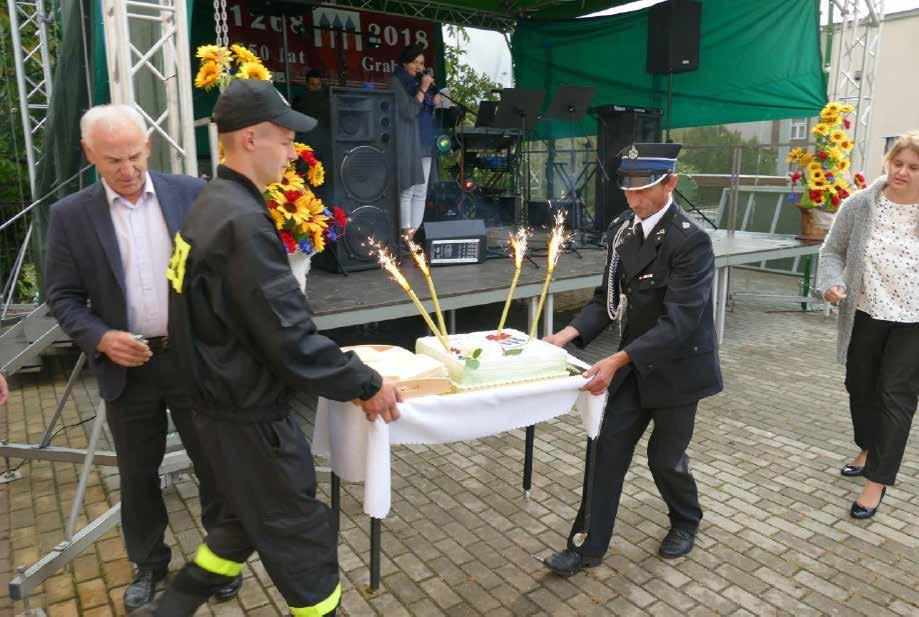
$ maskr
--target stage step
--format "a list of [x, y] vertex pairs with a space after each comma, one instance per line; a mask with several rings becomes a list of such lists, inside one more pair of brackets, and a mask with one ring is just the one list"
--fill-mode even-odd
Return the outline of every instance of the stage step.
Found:
[[10, 327], [0, 335], [0, 371], [7, 375], [11, 375], [23, 370], [38, 369], [42, 366], [41, 355], [52, 345], [70, 341], [50, 313], [46, 304], [42, 304], [30, 312], [18, 322]]

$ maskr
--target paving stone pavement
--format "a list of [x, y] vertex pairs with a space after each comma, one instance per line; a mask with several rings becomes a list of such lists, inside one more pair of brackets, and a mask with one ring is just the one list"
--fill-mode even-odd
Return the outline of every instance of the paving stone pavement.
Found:
[[[667, 527], [667, 515], [646, 465], [646, 437], [639, 446], [626, 482], [612, 547], [602, 565], [570, 579], [555, 578], [535, 559], [563, 546], [580, 494], [584, 438], [577, 416], [569, 415], [537, 427], [533, 495], [528, 503], [522, 497], [523, 431], [449, 445], [397, 447], [393, 452], [393, 508], [383, 527], [382, 587], [369, 594], [369, 520], [360, 512], [361, 486], [343, 485], [340, 560], [344, 591], [341, 614], [350, 616], [671, 615], [864, 615], [872, 617], [919, 614], [919, 452], [915, 427], [898, 481], [873, 521], [856, 523], [847, 515], [860, 483], [840, 477], [837, 469], [854, 453], [842, 368], [833, 362], [835, 324], [818, 313], [744, 297], [727, 317], [727, 333], [721, 356], [727, 391], [700, 404], [690, 456], [705, 514], [695, 550], [686, 558], [666, 562], [655, 555]], [[15, 566], [32, 563], [61, 540], [80, 471], [76, 464], [24, 463], [24, 479], [0, 487], [0, 616], [22, 612], [22, 604], [10, 601], [7, 585]], [[40, 587], [31, 600], [53, 617], [123, 615], [121, 597], [132, 571], [117, 529]], [[0, 436], [15, 442], [38, 442], [68, 375], [62, 362], [57, 370], [15, 378], [10, 404], [0, 410]], [[202, 538], [196, 483], [187, 479], [166, 490], [174, 570], [190, 557]], [[285, 615], [284, 604], [256, 556], [244, 570], [245, 584], [238, 600], [203, 606], [198, 615]], [[118, 477], [114, 468], [94, 468], [80, 525], [97, 516], [119, 500]], [[64, 422], [69, 425], [92, 416], [98, 398], [92, 377], [85, 375], [65, 410]], [[414, 321], [368, 328], [347, 336], [377, 340], [393, 335], [416, 336]], [[789, 290], [792, 279], [736, 272], [736, 284]], [[58, 446], [85, 447], [88, 425], [65, 429], [53, 441]], [[616, 335], [610, 331], [581, 357], [595, 360], [615, 349]], [[479, 320], [494, 321], [500, 306], [460, 314], [461, 329]], [[584, 300], [583, 294], [558, 300], [560, 312]], [[320, 475], [320, 493], [328, 499], [328, 474]], [[307, 404], [299, 411], [307, 424], [311, 418]]]

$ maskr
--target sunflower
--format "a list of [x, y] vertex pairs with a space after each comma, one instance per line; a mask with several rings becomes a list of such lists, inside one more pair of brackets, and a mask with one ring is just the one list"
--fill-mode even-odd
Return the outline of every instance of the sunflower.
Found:
[[[850, 164], [849, 160], [845, 159], [841, 159], [837, 161], [837, 169], [841, 172], [845, 172], [849, 168]], [[838, 175], [834, 173], [834, 177], [838, 177]]]
[[814, 157], [813, 153], [804, 153], [800, 158], [799, 163], [802, 165], [808, 164]]
[[853, 112], [855, 109], [854, 105], [848, 104], [843, 104], [845, 105], [841, 105], [840, 110], [841, 113], [849, 113]]
[[838, 161], [842, 160], [846, 158], [846, 154], [837, 148], [833, 147], [829, 147], [827, 151], [831, 159]]
[[196, 57], [200, 59], [204, 62], [212, 62], [220, 66], [229, 66], [232, 60], [232, 56], [229, 51], [224, 47], [216, 45], [204, 45], [197, 48]]
[[822, 164], [816, 161], [812, 161], [807, 165], [807, 169], [811, 174], [818, 173], [822, 174], [822, 168], [823, 170]]
[[852, 150], [854, 146], [854, 142], [845, 137], [842, 141], [837, 144], [839, 148], [844, 152], [848, 153]]
[[196, 76], [194, 86], [208, 90], [218, 83], [222, 75], [221, 67], [214, 62], [204, 62], [201, 66]]
[[821, 119], [823, 123], [829, 126], [834, 126], [839, 124], [841, 120], [841, 116], [834, 114], [826, 114], [828, 115], [821, 114]]
[[797, 147], [791, 150], [787, 158], [787, 162], [790, 163], [797, 161], [801, 158], [804, 153], [803, 148]]
[[840, 113], [842, 106], [839, 102], [834, 101], [827, 104], [823, 109], [821, 113], [821, 117], [824, 113], [831, 114], [836, 114]]
[[821, 123], [815, 125], [812, 129], [812, 133], [816, 136], [825, 137], [829, 132], [830, 128], [828, 125]]
[[325, 238], [322, 232], [313, 233], [312, 238], [313, 244], [316, 251], [321, 252], [325, 249]]
[[229, 47], [235, 55], [238, 62], [243, 63], [252, 62], [261, 64], [261, 59], [248, 49], [238, 44], [234, 44]]
[[307, 178], [311, 185], [318, 187], [322, 185], [324, 181], [324, 169], [321, 163], [317, 162], [316, 164], [310, 167], [307, 173]]
[[251, 61], [253, 62], [245, 62], [240, 65], [239, 71], [236, 75], [236, 78], [262, 80], [271, 81], [271, 73], [259, 62]]
[[840, 130], [834, 130], [829, 136], [829, 140], [834, 143], [838, 145], [843, 141], [847, 139], [845, 132]]
[[275, 223], [277, 229], [282, 229], [286, 223], [288, 219], [283, 212], [280, 211], [280, 208], [276, 208], [272, 209], [269, 209], [269, 214], [273, 219]]
[[285, 191], [295, 190], [298, 191], [304, 191], [305, 183], [302, 177], [296, 173], [297, 172], [289, 167], [285, 172], [284, 175], [278, 184], [280, 185], [280, 190]]

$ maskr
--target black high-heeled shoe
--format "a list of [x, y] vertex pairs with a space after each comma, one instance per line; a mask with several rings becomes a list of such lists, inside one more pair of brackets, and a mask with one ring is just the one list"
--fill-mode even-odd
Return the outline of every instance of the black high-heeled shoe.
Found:
[[876, 507], [871, 508], [860, 505], [857, 500], [853, 502], [850, 512], [850, 516], [855, 519], [864, 520], [872, 518], [876, 513], [886, 493], [886, 485], [882, 490], [881, 496]]
[[841, 475], [845, 477], [858, 477], [863, 475], [864, 471], [864, 466], [855, 466], [851, 464], [845, 464], [840, 471]]

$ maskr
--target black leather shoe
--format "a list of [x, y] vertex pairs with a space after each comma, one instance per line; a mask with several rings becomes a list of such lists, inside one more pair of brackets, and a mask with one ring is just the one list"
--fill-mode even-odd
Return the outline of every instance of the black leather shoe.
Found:
[[235, 577], [231, 582], [220, 587], [214, 592], [213, 596], [217, 602], [223, 602], [231, 599], [238, 595], [243, 582], [241, 574]]
[[659, 555], [664, 558], [669, 559], [677, 558], [687, 554], [693, 549], [696, 532], [694, 530], [683, 528], [672, 528], [668, 533], [662, 542], [659, 549]]
[[137, 573], [131, 584], [126, 589], [124, 595], [124, 604], [127, 611], [138, 609], [151, 602], [154, 598], [157, 584], [166, 577], [167, 570], [141, 569]]
[[863, 520], [872, 518], [877, 511], [886, 493], [886, 485], [882, 490], [881, 496], [876, 507], [871, 508], [860, 505], [857, 500], [853, 502], [850, 512], [850, 516], [855, 519]]
[[864, 466], [854, 466], [850, 464], [845, 464], [842, 468], [840, 472], [842, 476], [847, 477], [858, 477], [863, 475], [864, 471]]
[[567, 549], [556, 553], [544, 560], [546, 567], [551, 571], [557, 575], [565, 577], [570, 577], [584, 569], [598, 566], [602, 562], [600, 558], [583, 556], [578, 552]]

